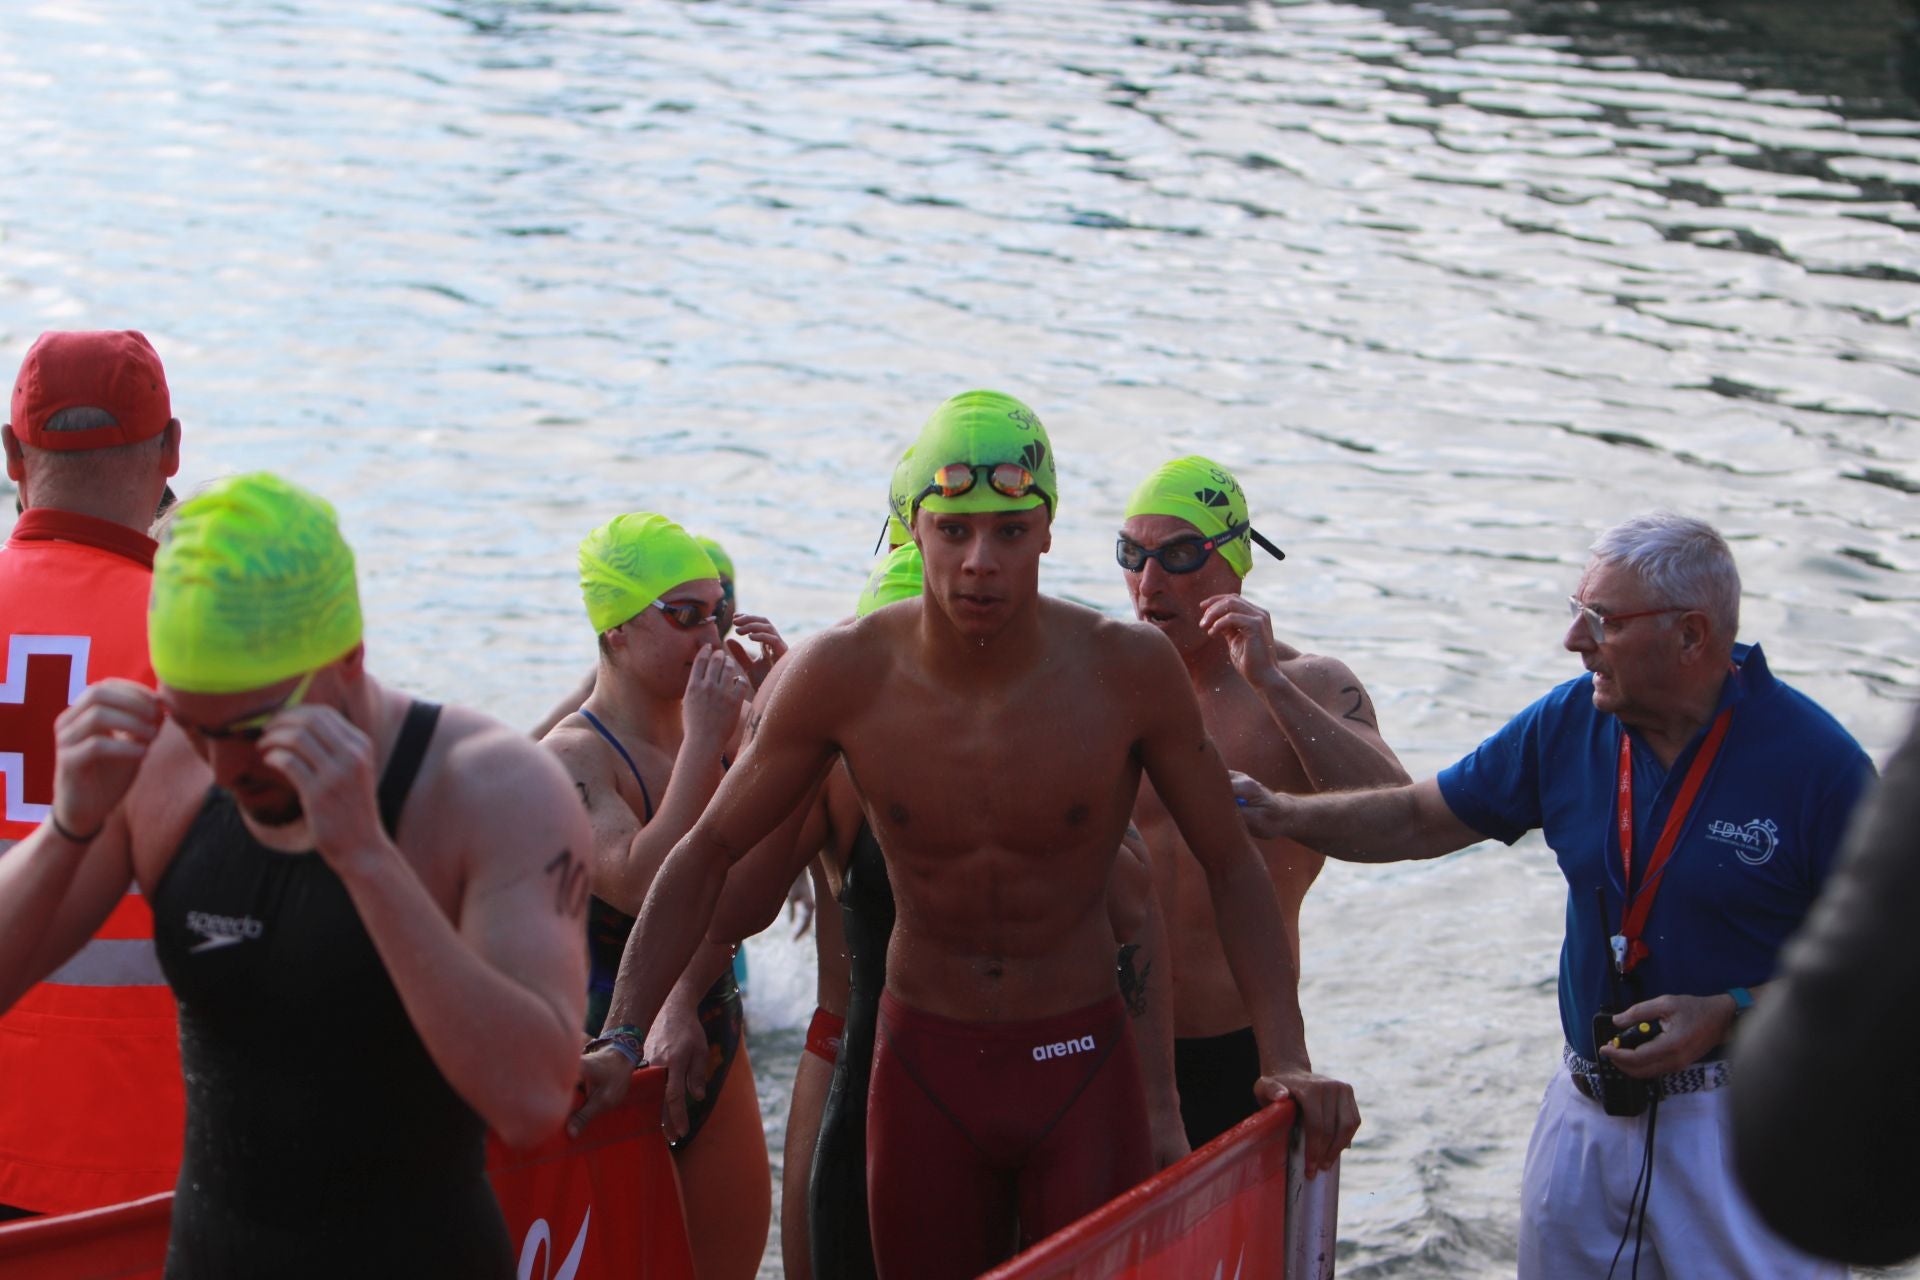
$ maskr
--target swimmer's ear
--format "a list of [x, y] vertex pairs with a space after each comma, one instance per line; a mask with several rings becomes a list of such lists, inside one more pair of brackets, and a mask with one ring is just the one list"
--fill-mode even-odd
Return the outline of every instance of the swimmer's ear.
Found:
[[9, 478], [17, 484], [25, 479], [24, 456], [22, 445], [8, 423], [0, 427], [0, 441], [4, 441], [4, 449], [6, 460], [6, 471]]
[[364, 677], [364, 664], [365, 648], [364, 641], [360, 641], [334, 664], [339, 667], [343, 676], [351, 680], [358, 680]]

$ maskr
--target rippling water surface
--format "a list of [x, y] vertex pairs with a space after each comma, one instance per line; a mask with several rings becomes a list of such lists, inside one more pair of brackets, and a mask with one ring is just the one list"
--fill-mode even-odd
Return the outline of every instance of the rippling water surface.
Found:
[[[728, 544], [747, 604], [801, 635], [849, 612], [881, 517], [886, 471], [927, 410], [956, 389], [991, 384], [1028, 398], [1054, 433], [1065, 499], [1046, 585], [1111, 611], [1125, 602], [1109, 541], [1133, 481], [1172, 452], [1204, 451], [1239, 469], [1261, 528], [1290, 552], [1250, 581], [1289, 639], [1346, 658], [1373, 690], [1389, 737], [1416, 775], [1444, 765], [1577, 665], [1557, 644], [1585, 542], [1613, 519], [1660, 504], [1708, 516], [1732, 537], [1748, 584], [1745, 636], [1883, 755], [1920, 694], [1913, 494], [1920, 491], [1920, 121], [1887, 62], [1900, 4], [1719, 6], [991, 2], [615, 4], [49, 0], [0, 10], [0, 345], [9, 366], [43, 327], [140, 326], [162, 350], [186, 428], [187, 483], [263, 465], [292, 473], [336, 500], [361, 558], [376, 667], [402, 683], [528, 724], [592, 657], [569, 566], [577, 537], [611, 512], [660, 508]], [[1400, 869], [1329, 868], [1306, 909], [1306, 998], [1317, 1061], [1357, 1082], [1369, 1119], [1345, 1172], [1343, 1274], [1400, 1277], [1510, 1274], [1523, 1142], [1558, 1043], [1553, 987], [1562, 884], [1545, 848], [1533, 842]], [[804, 947], [757, 942], [762, 1079], [774, 1130], [809, 992]]]

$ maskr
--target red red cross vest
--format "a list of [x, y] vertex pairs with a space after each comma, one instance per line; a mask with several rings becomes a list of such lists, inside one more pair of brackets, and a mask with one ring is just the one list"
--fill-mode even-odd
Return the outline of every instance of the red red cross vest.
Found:
[[[153, 954], [151, 911], [132, 887], [100, 929], [77, 954], [0, 1018], [0, 1203], [55, 1214], [133, 1199], [173, 1188], [180, 1156], [184, 1106], [174, 1003]], [[147, 649], [146, 615], [155, 543], [132, 529], [74, 513], [33, 507], [21, 516], [0, 555], [0, 843], [22, 839], [49, 815], [53, 789], [54, 721], [88, 683], [114, 676], [155, 684]]]

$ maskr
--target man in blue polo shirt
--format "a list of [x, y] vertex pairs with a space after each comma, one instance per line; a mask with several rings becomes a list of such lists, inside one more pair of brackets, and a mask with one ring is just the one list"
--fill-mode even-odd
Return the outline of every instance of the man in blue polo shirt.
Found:
[[[1284, 834], [1335, 857], [1372, 862], [1437, 857], [1490, 836], [1511, 843], [1539, 827], [1569, 884], [1558, 988], [1566, 1064], [1549, 1085], [1530, 1144], [1523, 1179], [1519, 1274], [1524, 1280], [1607, 1275], [1614, 1261], [1653, 1276], [1774, 1278], [1846, 1274], [1793, 1249], [1759, 1222], [1734, 1182], [1727, 1142], [1726, 1048], [1739, 1014], [1762, 995], [1782, 945], [1804, 919], [1830, 868], [1852, 809], [1873, 771], [1862, 749], [1829, 714], [1772, 675], [1758, 645], [1736, 645], [1740, 581], [1726, 542], [1702, 521], [1664, 514], [1630, 520], [1601, 536], [1573, 598], [1565, 647], [1580, 656], [1588, 673], [1554, 689], [1437, 778], [1406, 786], [1315, 796], [1276, 795], [1241, 777], [1235, 783], [1255, 835]], [[1658, 1024], [1658, 1033], [1638, 1048], [1609, 1045], [1613, 1033]]]

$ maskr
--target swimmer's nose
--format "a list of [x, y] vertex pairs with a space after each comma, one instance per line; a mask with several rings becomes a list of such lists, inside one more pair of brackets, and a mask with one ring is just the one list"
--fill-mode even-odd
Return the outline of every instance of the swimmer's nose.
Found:
[[209, 740], [207, 759], [218, 785], [229, 790], [239, 778], [258, 768], [260, 763], [258, 743], [239, 737]]
[[976, 537], [969, 540], [962, 562], [962, 571], [967, 574], [983, 576], [991, 574], [998, 569], [991, 538], [985, 537]]

